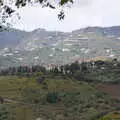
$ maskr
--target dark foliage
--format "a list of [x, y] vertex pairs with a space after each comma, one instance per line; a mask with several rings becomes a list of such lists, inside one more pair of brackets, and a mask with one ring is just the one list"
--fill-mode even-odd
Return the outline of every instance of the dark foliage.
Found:
[[33, 73], [41, 72], [41, 73], [45, 74], [46, 73], [46, 69], [44, 67], [37, 65], [35, 66], [30, 66], [32, 67], [26, 66], [12, 67], [7, 68], [9, 69], [3, 69], [0, 71], [0, 75], [6, 76], [9, 75], [16, 75], [20, 76], [20, 75], [24, 76], [25, 75], [26, 76], [33, 75]]
[[45, 79], [45, 77], [43, 76], [39, 77], [36, 79], [36, 80], [38, 84], [41, 84]]
[[[86, 62], [79, 64], [77, 61], [69, 65], [67, 64], [63, 66], [58, 66], [51, 68], [53, 69], [47, 70], [43, 67], [38, 65], [29, 67], [27, 66], [11, 67], [7, 69], [4, 69], [0, 71], [0, 75], [7, 76], [5, 75], [10, 75], [27, 76], [34, 76], [34, 75], [38, 77], [36, 80], [39, 85], [44, 79], [45, 78], [41, 76], [47, 75], [52, 77], [53, 79], [56, 76], [62, 76], [66, 75], [71, 78], [72, 77], [78, 80], [88, 82], [99, 82], [119, 84], [120, 82], [120, 62], [116, 60], [110, 61], [102, 61], [98, 60], [100, 61], [88, 62]], [[40, 76], [42, 77], [39, 77]]]
[[0, 103], [3, 104], [4, 103], [4, 99], [0, 96]]
[[53, 93], [48, 93], [46, 99], [47, 102], [50, 103], [56, 103], [58, 99], [58, 93], [56, 92], [51, 92]]

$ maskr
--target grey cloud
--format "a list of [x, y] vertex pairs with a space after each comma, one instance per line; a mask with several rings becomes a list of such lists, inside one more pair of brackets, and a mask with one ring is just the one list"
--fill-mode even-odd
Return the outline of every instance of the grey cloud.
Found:
[[84, 7], [92, 4], [93, 0], [75, 0], [74, 3], [75, 1], [75, 6], [80, 7]]

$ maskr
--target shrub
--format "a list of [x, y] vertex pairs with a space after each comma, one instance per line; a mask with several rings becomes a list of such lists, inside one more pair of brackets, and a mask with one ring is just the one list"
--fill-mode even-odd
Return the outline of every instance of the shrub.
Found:
[[46, 99], [48, 103], [56, 103], [58, 99], [58, 93], [56, 92], [51, 92], [53, 93], [48, 93]]
[[39, 85], [40, 84], [45, 80], [45, 77], [43, 76], [39, 77], [36, 79], [36, 81]]
[[3, 105], [1, 106], [0, 107], [0, 120], [14, 120], [14, 115], [13, 117], [11, 111], [10, 113], [11, 109], [12, 108], [7, 107], [9, 106]]

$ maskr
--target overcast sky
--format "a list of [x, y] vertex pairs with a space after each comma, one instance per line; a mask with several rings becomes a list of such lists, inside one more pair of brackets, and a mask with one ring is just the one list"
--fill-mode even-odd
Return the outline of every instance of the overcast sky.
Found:
[[74, 30], [79, 29], [83, 27], [92, 26], [111, 26], [120, 25], [120, 0], [76, 0], [76, 1], [73, 7], [69, 9], [66, 9], [66, 16], [64, 20], [63, 21], [59, 21], [57, 17], [58, 11], [56, 10], [52, 10], [48, 8], [42, 8], [39, 6], [31, 7], [27, 7], [19, 10], [19, 11], [21, 18], [20, 20], [12, 19], [12, 23], [14, 27], [25, 30], [29, 31], [32, 30], [39, 28], [44, 28], [48, 30], [56, 30], [68, 32]]

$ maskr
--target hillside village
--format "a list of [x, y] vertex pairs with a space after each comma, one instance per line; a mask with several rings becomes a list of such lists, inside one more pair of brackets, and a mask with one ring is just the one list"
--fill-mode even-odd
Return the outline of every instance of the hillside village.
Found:
[[[35, 30], [31, 32], [27, 32], [15, 30], [11, 30], [8, 34], [4, 32], [0, 34], [6, 35], [7, 34], [8, 38], [6, 36], [6, 42], [2, 43], [2, 40], [1, 43], [0, 59], [1, 63], [0, 62], [1, 67], [9, 67], [9, 63], [11, 66], [28, 65], [36, 65], [38, 64], [46, 66], [50, 66], [51, 64], [58, 65], [62, 65], [70, 63], [77, 61], [81, 62], [84, 61], [103, 59], [105, 60], [107, 59], [111, 59], [115, 58], [120, 59], [120, 47], [119, 49], [120, 43], [120, 33], [119, 35], [120, 27], [118, 26], [116, 27], [105, 28], [95, 27], [90, 27], [74, 31], [70, 33], [56, 32], [47, 31], [43, 29], [41, 29]], [[13, 44], [9, 42], [9, 38], [12, 34], [13, 41], [17, 41]], [[18, 34], [18, 36], [14, 35]]]

